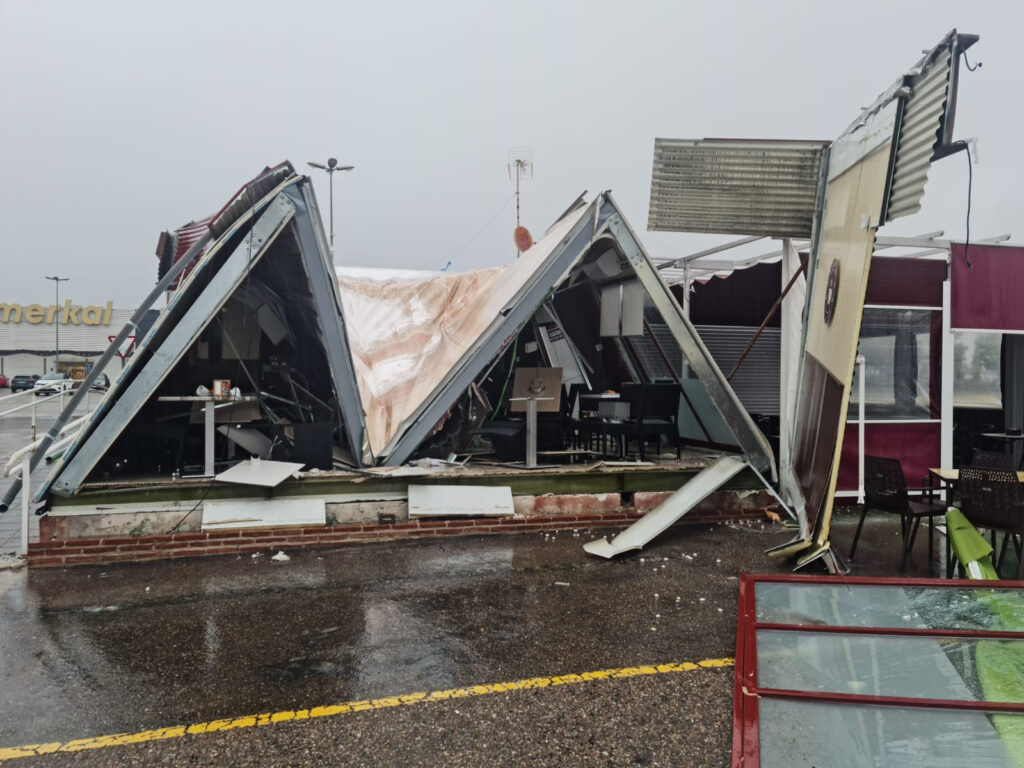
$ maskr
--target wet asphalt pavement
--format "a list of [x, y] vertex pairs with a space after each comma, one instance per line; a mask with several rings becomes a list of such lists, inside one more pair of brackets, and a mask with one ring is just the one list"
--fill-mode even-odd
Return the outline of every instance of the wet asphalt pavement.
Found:
[[[641, 552], [606, 561], [586, 555], [580, 545], [595, 535], [585, 531], [367, 545], [340, 550], [292, 552], [288, 562], [274, 562], [266, 555], [53, 570], [0, 571], [0, 749], [272, 713], [285, 713], [347, 702], [615, 668], [731, 658], [734, 652], [739, 571], [787, 571], [790, 564], [769, 559], [763, 550], [791, 538], [792, 532], [777, 525], [757, 523], [678, 527]], [[555, 765], [729, 765], [734, 670], [728, 665], [695, 669], [516, 690], [480, 689], [480, 695], [380, 708], [111, 747], [12, 759], [10, 765]], [[898, 545], [889, 534], [864, 540], [859, 558], [870, 564], [875, 549], [891, 573]]]

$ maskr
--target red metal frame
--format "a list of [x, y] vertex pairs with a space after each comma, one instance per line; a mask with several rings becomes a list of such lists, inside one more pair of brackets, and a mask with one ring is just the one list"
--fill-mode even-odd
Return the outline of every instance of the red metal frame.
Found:
[[894, 635], [907, 636], [940, 637], [952, 637], [1011, 640], [1024, 638], [1024, 631], [1011, 631], [960, 629], [937, 629], [894, 627], [866, 627], [858, 626], [757, 623], [755, 629], [762, 630], [806, 632], [814, 632], [820, 634]]
[[756, 584], [773, 583], [827, 585], [987, 589], [1012, 591], [1024, 589], [1024, 581], [985, 581], [920, 578], [833, 577], [786, 574], [760, 575], [740, 573], [735, 666], [732, 764], [734, 768], [758, 768], [760, 764], [758, 699], [765, 696], [837, 703], [978, 711], [1001, 713], [1024, 714], [1024, 703], [930, 699], [768, 688], [759, 688], [757, 684], [757, 630], [813, 632], [824, 634], [842, 634], [935, 637], [955, 637], [985, 639], [1024, 639], [1024, 632], [1012, 631], [836, 626], [756, 622]]

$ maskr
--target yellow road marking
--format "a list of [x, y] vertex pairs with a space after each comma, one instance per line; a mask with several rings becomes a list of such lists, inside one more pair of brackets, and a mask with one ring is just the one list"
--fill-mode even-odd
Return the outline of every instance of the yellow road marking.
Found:
[[264, 726], [285, 722], [332, 716], [482, 695], [606, 680], [692, 671], [700, 669], [734, 666], [732, 657], [686, 662], [609, 669], [551, 677], [538, 677], [509, 682], [487, 684], [429, 692], [421, 692], [375, 699], [355, 701], [300, 710], [284, 711], [161, 728], [134, 733], [114, 734], [68, 741], [26, 745], [9, 748], [0, 748], [0, 761], [63, 752], [71, 752], [147, 742], [226, 730]]

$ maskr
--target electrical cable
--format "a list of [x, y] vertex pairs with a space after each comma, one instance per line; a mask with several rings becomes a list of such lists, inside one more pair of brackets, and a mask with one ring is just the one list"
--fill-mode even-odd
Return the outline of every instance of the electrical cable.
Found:
[[976, 65], [972, 66], [968, 60], [966, 49], [962, 53], [964, 59], [964, 63], [967, 69], [972, 72], [982, 67], [982, 62], [979, 61]]
[[504, 400], [508, 385], [512, 377], [512, 374], [515, 369], [515, 361], [518, 347], [519, 333], [517, 333], [514, 342], [509, 369], [506, 379], [504, 384], [496, 407], [494, 411], [495, 414], [499, 413]]
[[[413, 269], [423, 269], [428, 266], [449, 258], [464, 249], [484, 231], [506, 208], [515, 196], [514, 191], [502, 204], [495, 213], [480, 226], [478, 230], [460, 245], [435, 258], [421, 264]], [[451, 264], [449, 260], [441, 271], [447, 271]]]

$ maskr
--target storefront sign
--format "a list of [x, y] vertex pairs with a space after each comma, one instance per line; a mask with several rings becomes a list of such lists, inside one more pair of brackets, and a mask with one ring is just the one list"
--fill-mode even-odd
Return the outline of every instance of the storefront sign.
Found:
[[23, 306], [16, 303], [0, 303], [0, 323], [52, 324], [57, 323], [64, 325], [106, 326], [110, 325], [114, 302], [108, 301], [104, 307], [92, 305], [74, 305], [68, 299], [63, 306], [31, 304]]

